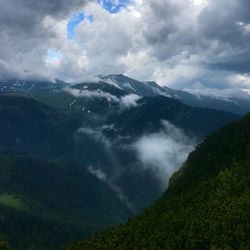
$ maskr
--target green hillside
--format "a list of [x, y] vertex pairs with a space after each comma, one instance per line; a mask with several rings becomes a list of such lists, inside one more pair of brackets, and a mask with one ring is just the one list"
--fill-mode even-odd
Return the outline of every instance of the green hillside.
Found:
[[80, 239], [96, 231], [102, 230], [108, 226], [114, 225], [126, 219], [132, 212], [119, 200], [113, 190], [93, 176], [83, 168], [79, 168], [73, 165], [55, 161], [43, 160], [25, 155], [6, 152], [0, 154], [0, 240], [7, 241], [15, 249], [47, 249], [50, 245], [54, 248], [62, 243], [72, 240]]
[[[90, 234], [125, 221], [131, 216], [136, 214], [146, 207], [151, 205], [162, 193], [162, 188], [153, 170], [149, 169], [142, 170], [141, 163], [138, 158], [135, 150], [131, 145], [144, 134], [161, 131], [161, 120], [166, 119], [198, 137], [201, 138], [209, 132], [227, 123], [239, 119], [237, 115], [213, 110], [192, 108], [174, 100], [165, 97], [143, 98], [137, 107], [129, 109], [123, 109], [118, 106], [107, 107], [105, 98], [95, 98], [75, 97], [66, 92], [55, 91], [49, 92], [37, 91], [26, 93], [6, 93], [0, 95], [0, 120], [1, 124], [0, 141], [0, 241], [6, 241], [18, 249], [47, 249], [50, 245], [54, 247], [72, 241], [86, 238]], [[83, 112], [83, 107], [90, 108], [91, 112]], [[70, 106], [76, 98], [74, 105]]]
[[183, 129], [191, 135], [201, 137], [201, 138], [219, 128], [229, 123], [238, 120], [239, 116], [231, 113], [210, 109], [192, 107], [170, 98], [163, 96], [158, 96], [154, 97], [146, 97], [139, 100], [138, 106], [137, 106], [110, 119], [110, 123], [114, 123], [117, 129], [122, 133], [136, 135], [151, 132], [155, 132], [159, 130], [161, 125], [161, 120], [166, 120]]
[[62, 158], [71, 153], [74, 140], [73, 135], [77, 128], [81, 127], [81, 121], [77, 115], [58, 111], [32, 99], [26, 96], [20, 95], [6, 95], [0, 94], [0, 121], [1, 125], [0, 134], [0, 149], [22, 152], [49, 158]]
[[140, 215], [133, 219], [129, 220], [127, 224], [108, 230], [99, 235], [93, 237], [86, 241], [79, 242], [64, 248], [68, 250], [87, 249], [117, 249], [198, 249], [237, 249], [246, 250], [250, 248], [250, 239], [249, 235], [250, 229], [250, 113], [240, 121], [227, 126], [211, 135], [191, 154], [186, 162], [183, 166], [171, 179], [168, 189], [157, 203], [152, 207], [146, 210]]

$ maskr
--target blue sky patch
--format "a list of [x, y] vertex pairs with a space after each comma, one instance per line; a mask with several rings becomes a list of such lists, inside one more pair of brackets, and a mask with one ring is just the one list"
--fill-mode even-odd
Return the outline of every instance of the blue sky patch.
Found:
[[120, 12], [122, 8], [126, 8], [127, 5], [131, 3], [132, 0], [97, 0], [97, 1], [104, 9], [108, 11], [112, 14], [118, 13]]
[[60, 52], [56, 49], [54, 49], [50, 48], [49, 50], [48, 48], [47, 59], [48, 61], [52, 61], [56, 59], [59, 59], [60, 55]]
[[93, 22], [93, 17], [92, 15], [88, 16], [85, 16], [83, 12], [77, 14], [75, 14], [69, 22], [68, 21], [67, 28], [67, 36], [69, 40], [73, 40], [75, 35], [75, 32], [74, 32], [76, 28], [79, 24], [85, 20], [88, 20], [89, 22]]
[[[79, 24], [85, 20], [86, 20], [93, 23], [94, 19], [93, 15], [86, 16], [84, 13], [85, 12], [80, 12], [73, 15], [72, 19], [67, 23], [67, 38], [70, 40], [74, 40], [75, 36], [75, 30]], [[104, 9], [108, 11], [112, 14], [118, 13], [120, 12], [122, 8], [126, 8], [133, 0], [97, 0], [97, 3], [101, 5]]]

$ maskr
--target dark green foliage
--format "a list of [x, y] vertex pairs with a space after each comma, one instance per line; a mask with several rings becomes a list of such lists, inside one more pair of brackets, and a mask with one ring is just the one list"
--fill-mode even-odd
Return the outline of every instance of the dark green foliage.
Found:
[[89, 173], [84, 169], [72, 165], [54, 161], [50, 161], [19, 154], [7, 153], [0, 153], [0, 194], [6, 194], [10, 197], [21, 202], [22, 207], [0, 202], [0, 238], [8, 241], [14, 248], [21, 249], [46, 249], [50, 245], [54, 247], [66, 242], [73, 240], [80, 239], [96, 231], [102, 230], [108, 226], [116, 224], [127, 218], [131, 213], [126, 206], [122, 204], [111, 189]]
[[250, 199], [250, 113], [244, 119], [234, 124], [229, 125], [209, 136], [190, 156], [182, 168], [172, 177], [168, 189], [158, 202], [151, 208], [146, 210], [140, 215], [133, 219], [129, 220], [127, 224], [106, 231], [99, 235], [91, 237], [89, 240], [76, 243], [63, 249], [100, 249], [104, 250], [119, 249], [197, 249], [232, 249], [230, 250], [240, 249], [245, 250], [250, 249]]
[[0, 241], [0, 250], [10, 250], [10, 248], [8, 244], [9, 243], [3, 242], [5, 241]]
[[59, 112], [47, 106], [27, 97], [15, 95], [0, 95], [0, 121], [1, 125], [0, 136], [0, 148], [16, 151], [28, 153], [45, 157], [58, 158], [62, 158], [63, 155], [68, 155], [72, 153], [73, 135], [76, 129], [81, 126], [81, 122], [78, 117], [71, 113], [71, 115]]

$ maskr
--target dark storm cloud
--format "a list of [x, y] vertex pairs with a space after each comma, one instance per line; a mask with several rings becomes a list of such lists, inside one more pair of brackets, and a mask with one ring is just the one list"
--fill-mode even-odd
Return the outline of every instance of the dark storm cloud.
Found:
[[[42, 77], [46, 75], [43, 68], [44, 56], [49, 47], [50, 41], [57, 38], [57, 31], [47, 27], [44, 22], [46, 18], [51, 18], [59, 21], [65, 18], [74, 11], [76, 11], [85, 4], [88, 0], [75, 0], [71, 1], [67, 0], [16, 0], [0, 0], [0, 38], [1, 42], [0, 51], [0, 78], [12, 78], [18, 76], [24, 78], [30, 75], [30, 77], [34, 77], [35, 72]], [[36, 64], [40, 64], [40, 68], [34, 68]], [[24, 73], [30, 70], [33, 72], [32, 74]]]
[[[74, 81], [83, 80], [84, 76], [121, 72], [135, 78], [142, 80], [153, 80], [163, 85], [167, 85], [174, 88], [185, 89], [202, 85], [206, 87], [235, 88], [250, 88], [249, 62], [250, 54], [250, 0], [183, 0], [134, 0], [132, 4], [115, 14], [110, 13], [94, 0], [85, 6], [86, 0], [77, 0], [73, 1], [65, 0], [0, 0], [0, 78], [12, 77], [27, 78], [41, 77], [60, 78], [66, 81]], [[84, 20], [75, 30], [75, 40], [67, 41], [67, 23], [74, 15], [80, 12], [93, 17], [92, 21]], [[55, 51], [55, 57], [49, 60], [48, 51]]]
[[228, 1], [221, 1], [213, 1], [204, 9], [199, 18], [199, 27], [201, 36], [211, 43], [217, 43], [217, 48], [211, 54], [211, 68], [238, 72], [243, 73], [250, 72], [249, 64], [250, 52], [250, 11], [250, 1], [240, 0], [236, 1], [232, 0]]
[[248, 60], [247, 57], [245, 62], [230, 62], [218, 63], [203, 65], [210, 69], [218, 71], [219, 70], [232, 71], [237, 72], [243, 74], [250, 72], [250, 63], [249, 58]]
[[39, 0], [41, 1], [33, 0], [0, 0], [0, 8], [1, 16], [0, 14], [1, 26], [3, 27], [12, 29], [16, 27], [21, 27], [23, 31], [27, 28], [29, 29], [34, 26], [34, 24], [42, 21], [43, 17], [47, 15], [52, 16], [55, 18], [62, 18], [71, 13], [71, 11], [83, 6], [89, 0], [52, 0], [54, 1], [48, 0]]
[[156, 55], [158, 59], [163, 60], [167, 57], [176, 53], [177, 47], [172, 45], [173, 38], [179, 30], [178, 24], [175, 19], [179, 14], [181, 10], [181, 6], [168, 1], [164, 1], [160, 0], [161, 1], [150, 1], [150, 11], [149, 15], [145, 18], [146, 20], [146, 26], [143, 34], [149, 46], [152, 46]]
[[147, 42], [152, 48], [155, 56], [160, 60], [164, 61], [185, 51], [185, 55], [199, 55], [206, 58], [206, 65], [211, 64], [211, 68], [223, 69], [241, 72], [250, 72], [248, 65], [250, 53], [250, 1], [244, 0], [209, 0], [206, 5], [194, 21], [195, 12], [195, 8], [190, 6], [192, 1], [167, 1], [159, 0], [151, 2], [151, 12], [148, 18], [149, 21], [144, 33]]
[[[9, 39], [16, 37], [25, 38], [21, 36], [29, 36], [25, 39], [40, 38], [44, 37], [52, 34], [47, 34], [45, 29], [43, 26], [43, 22], [45, 17], [50, 16], [55, 19], [62, 19], [66, 17], [73, 11], [78, 11], [76, 10], [84, 5], [88, 0], [75, 0], [71, 1], [67, 0], [39, 0], [41, 1], [33, 0], [0, 0], [0, 26], [1, 36], [5, 37], [10, 36]], [[33, 34], [37, 37], [32, 37]]]

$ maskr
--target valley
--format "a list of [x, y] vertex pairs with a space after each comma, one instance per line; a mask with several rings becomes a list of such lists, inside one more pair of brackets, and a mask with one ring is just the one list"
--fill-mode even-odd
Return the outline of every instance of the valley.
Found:
[[[117, 225], [138, 214], [145, 208], [152, 205], [163, 193], [172, 174], [178, 170], [191, 152], [207, 135], [229, 123], [239, 120], [240, 115], [214, 109], [192, 107], [165, 95], [157, 94], [156, 85], [141, 82], [119, 75], [102, 77], [98, 82], [86, 82], [78, 84], [71, 84], [41, 85], [32, 84], [32, 89], [18, 86], [19, 89], [11, 89], [0, 94], [0, 119], [1, 123], [0, 140], [1, 157], [0, 166], [1, 175], [0, 182], [0, 206], [3, 216], [1, 222], [1, 239], [7, 241], [15, 248], [25, 249], [29, 248], [44, 249], [48, 246], [58, 247], [69, 242], [81, 239], [112, 226]], [[7, 234], [10, 229], [13, 234]]]

